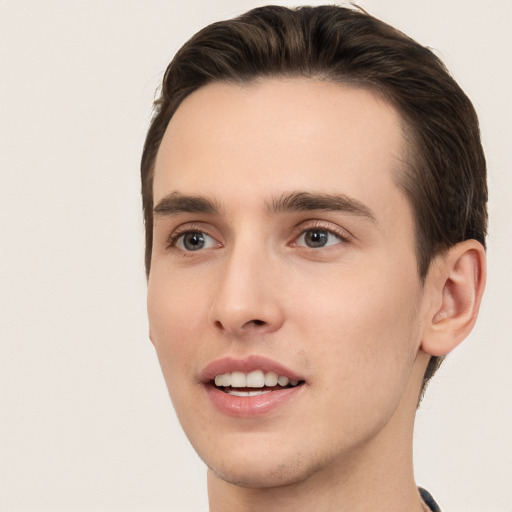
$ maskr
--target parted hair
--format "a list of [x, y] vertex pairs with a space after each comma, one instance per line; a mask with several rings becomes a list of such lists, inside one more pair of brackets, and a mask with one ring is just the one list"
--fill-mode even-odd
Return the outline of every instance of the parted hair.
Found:
[[[465, 239], [475, 239], [485, 246], [487, 223], [487, 188], [485, 159], [481, 143], [478, 119], [471, 102], [434, 53], [396, 29], [360, 9], [334, 6], [300, 7], [292, 9], [279, 6], [267, 6], [254, 9], [236, 18], [211, 24], [200, 31], [183, 45], [165, 71], [161, 88], [154, 105], [154, 113], [144, 145], [141, 163], [142, 193], [146, 237], [145, 260], [147, 276], [150, 271], [153, 236], [153, 180], [155, 159], [169, 121], [183, 100], [197, 89], [211, 82], [245, 84], [268, 77], [308, 77], [370, 89], [383, 97], [395, 107], [402, 117], [404, 138], [407, 144], [405, 163], [395, 176], [396, 183], [404, 192], [412, 208], [416, 227], [416, 250], [419, 276], [424, 281], [433, 257]], [[425, 375], [423, 389], [442, 361], [442, 357], [432, 357]]]

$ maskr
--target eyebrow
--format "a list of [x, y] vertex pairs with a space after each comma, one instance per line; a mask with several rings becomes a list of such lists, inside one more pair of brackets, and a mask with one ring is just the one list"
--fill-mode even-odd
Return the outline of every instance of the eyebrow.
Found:
[[218, 214], [219, 210], [215, 203], [201, 196], [186, 196], [176, 192], [172, 192], [159, 201], [153, 210], [154, 216], [163, 216], [176, 215], [182, 213], [195, 213]]
[[268, 209], [270, 213], [293, 212], [315, 210], [335, 211], [344, 212], [366, 218], [376, 224], [376, 217], [373, 211], [367, 206], [361, 202], [344, 194], [332, 194], [301, 192], [294, 192], [292, 193], [284, 194], [274, 200], [269, 204]]
[[[267, 206], [267, 211], [271, 214], [300, 212], [316, 210], [344, 212], [366, 218], [376, 224], [376, 217], [372, 210], [361, 202], [344, 194], [335, 194], [300, 192], [285, 193], [271, 201]], [[218, 215], [220, 210], [216, 203], [202, 196], [193, 196], [183, 195], [178, 192], [172, 192], [159, 201], [153, 210], [154, 216], [170, 216], [185, 213], [201, 213], [213, 215]]]

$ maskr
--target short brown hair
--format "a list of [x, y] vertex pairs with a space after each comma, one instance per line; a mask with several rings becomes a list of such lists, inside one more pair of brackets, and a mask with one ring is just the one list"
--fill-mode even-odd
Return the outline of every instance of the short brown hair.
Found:
[[[416, 247], [419, 275], [423, 281], [435, 255], [463, 240], [475, 239], [485, 246], [487, 223], [487, 198], [486, 165], [480, 138], [478, 118], [470, 101], [437, 57], [429, 50], [394, 28], [361, 10], [333, 6], [301, 7], [293, 9], [277, 6], [269, 6], [254, 9], [235, 19], [214, 23], [201, 30], [180, 49], [166, 70], [159, 98], [155, 102], [155, 111], [144, 146], [141, 165], [143, 207], [146, 232], [145, 270], [149, 276], [153, 236], [153, 179], [155, 159], [168, 123], [185, 97], [206, 84], [219, 81], [244, 84], [259, 78], [282, 76], [310, 77], [368, 88], [384, 96], [400, 113], [404, 122], [404, 135], [408, 143], [408, 160], [404, 170], [397, 174], [397, 183], [404, 191], [413, 208], [416, 226]], [[439, 367], [442, 358], [432, 357], [424, 379], [424, 386]]]

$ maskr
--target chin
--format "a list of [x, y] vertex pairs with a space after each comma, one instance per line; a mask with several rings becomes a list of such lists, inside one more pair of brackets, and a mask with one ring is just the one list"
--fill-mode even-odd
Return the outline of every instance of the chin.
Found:
[[322, 460], [318, 453], [305, 453], [295, 449], [288, 451], [284, 450], [280, 451], [268, 445], [265, 450], [253, 444], [252, 450], [232, 450], [214, 454], [208, 453], [206, 457], [201, 452], [199, 455], [213, 473], [219, 478], [228, 483], [247, 488], [271, 488], [291, 485], [305, 481], [331, 462], [327, 457]]
[[225, 463], [218, 465], [209, 465], [209, 469], [213, 471], [217, 476], [226, 482], [237, 486], [249, 488], [269, 488], [286, 486], [306, 480], [311, 473], [299, 463], [295, 462], [291, 464], [282, 463], [277, 465], [274, 460], [274, 467], [270, 468], [266, 464], [264, 468], [253, 464], [243, 465], [239, 463], [231, 467]]

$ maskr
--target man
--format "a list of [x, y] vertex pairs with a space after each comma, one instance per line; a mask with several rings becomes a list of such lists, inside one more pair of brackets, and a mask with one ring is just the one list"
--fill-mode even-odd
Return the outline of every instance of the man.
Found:
[[431, 497], [415, 485], [412, 464], [412, 434], [416, 408], [426, 385], [444, 357], [466, 337], [475, 323], [485, 282], [486, 178], [477, 118], [472, 105], [435, 56], [403, 34], [363, 12], [334, 6], [290, 10], [276, 6], [256, 9], [239, 18], [207, 26], [182, 47], [167, 70], [142, 157], [142, 184], [146, 229], [146, 257], [150, 332], [177, 415], [190, 441], [208, 467], [210, 511], [418, 511], [439, 509]]

